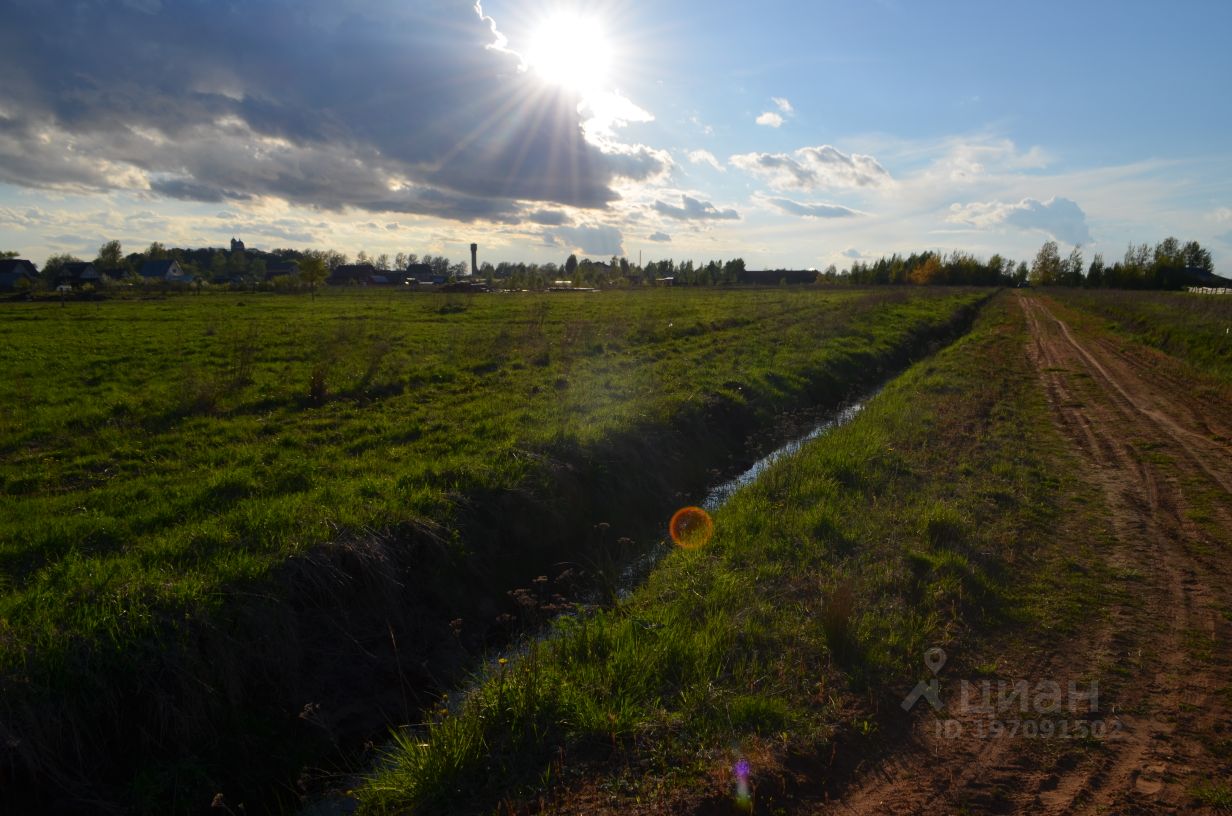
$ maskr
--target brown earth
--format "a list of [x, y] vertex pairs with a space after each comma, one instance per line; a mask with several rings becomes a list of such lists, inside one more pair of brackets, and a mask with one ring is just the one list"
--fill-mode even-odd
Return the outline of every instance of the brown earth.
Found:
[[[1098, 679], [1101, 693], [1094, 707], [1084, 702], [1046, 718], [1018, 707], [992, 714], [955, 705], [947, 689], [947, 712], [917, 716], [908, 737], [824, 802], [798, 811], [831, 814], [1015, 813], [1216, 813], [1193, 794], [1198, 785], [1232, 783], [1232, 664], [1227, 649], [1232, 628], [1232, 557], [1232, 410], [1211, 391], [1200, 393], [1172, 359], [1083, 328], [1045, 296], [1017, 295], [1033, 335], [1028, 351], [1045, 389], [1055, 421], [1080, 452], [1087, 478], [1101, 488], [1111, 511], [1112, 545], [1103, 553], [1111, 568], [1133, 587], [1072, 640], [1039, 649], [1035, 657], [998, 663], [996, 675], [1027, 679], [1035, 695], [1043, 682], [1055, 681], [1068, 697], [1069, 682], [1081, 693]], [[1049, 739], [1041, 738], [1042, 728], [1055, 729]], [[1006, 731], [994, 737], [995, 719]], [[1010, 736], [1016, 719], [1023, 731]]]

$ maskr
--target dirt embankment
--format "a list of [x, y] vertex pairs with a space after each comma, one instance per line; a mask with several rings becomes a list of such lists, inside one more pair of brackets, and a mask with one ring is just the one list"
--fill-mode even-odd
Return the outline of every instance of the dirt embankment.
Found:
[[1211, 812], [1222, 793], [1201, 793], [1232, 781], [1232, 664], [1227, 647], [1232, 627], [1232, 408], [1199, 394], [1172, 362], [1156, 353], [1083, 331], [1044, 296], [1018, 295], [1032, 334], [1029, 350], [1057, 424], [1079, 452], [1088, 478], [1102, 490], [1110, 511], [1110, 545], [1102, 557], [1132, 588], [1068, 642], [1041, 642], [1033, 657], [998, 667], [998, 674], [1089, 690], [1092, 681], [1099, 681], [1099, 700], [1077, 716], [1094, 734], [1079, 739], [1044, 739], [1039, 731], [991, 736], [985, 712], [948, 711], [956, 725], [945, 731], [931, 715], [918, 717], [910, 735], [815, 812], [840, 814], [977, 813], [1138, 813]]

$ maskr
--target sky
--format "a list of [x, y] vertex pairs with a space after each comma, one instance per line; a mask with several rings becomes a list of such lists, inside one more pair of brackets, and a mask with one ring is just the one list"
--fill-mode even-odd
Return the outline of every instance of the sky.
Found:
[[468, 256], [471, 241], [480, 245], [480, 261], [563, 262], [568, 254], [705, 260], [743, 257], [750, 268], [840, 268], [895, 252], [960, 250], [1029, 261], [1045, 240], [1117, 260], [1131, 241], [1197, 240], [1212, 251], [1217, 271], [1232, 272], [1232, 48], [1232, 2], [924, 2], [920, 0], [698, 1], [429, 0], [2, 0], [0, 17], [0, 246], [40, 263], [53, 252], [91, 258], [108, 239], [136, 252], [156, 240], [172, 247], [226, 246], [233, 236], [254, 247]]

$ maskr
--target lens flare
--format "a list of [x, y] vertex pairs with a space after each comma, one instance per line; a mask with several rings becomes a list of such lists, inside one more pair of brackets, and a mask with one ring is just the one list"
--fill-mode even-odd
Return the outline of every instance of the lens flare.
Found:
[[706, 511], [698, 507], [686, 507], [677, 511], [672, 518], [669, 527], [669, 533], [675, 544], [685, 549], [697, 549], [707, 544], [713, 535], [714, 529], [713, 521]]
[[750, 785], [751, 766], [747, 759], [740, 758], [733, 768], [736, 791], [736, 800], [741, 809], [750, 810], [752, 805]]

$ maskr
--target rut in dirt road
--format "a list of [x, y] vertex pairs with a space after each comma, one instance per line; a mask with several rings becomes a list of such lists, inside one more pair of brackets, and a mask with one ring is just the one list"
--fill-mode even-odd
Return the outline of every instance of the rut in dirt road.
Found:
[[1091, 336], [1066, 323], [1044, 297], [1017, 294], [1033, 337], [1027, 350], [1046, 392], [1054, 419], [1090, 468], [1086, 476], [1105, 493], [1115, 543], [1104, 556], [1115, 571], [1135, 578], [1134, 597], [1113, 604], [1110, 613], [1052, 652], [1009, 668], [1009, 675], [1086, 688], [1096, 679], [1104, 693], [1081, 718], [1100, 739], [1040, 739], [1040, 733], [992, 735], [982, 712], [946, 712], [956, 726], [946, 734], [932, 717], [920, 717], [908, 742], [819, 812], [852, 814], [982, 812], [997, 813], [1150, 813], [1203, 812], [1192, 791], [1204, 781], [1230, 779], [1232, 661], [1227, 657], [1232, 564], [1232, 411], [1192, 395], [1192, 386], [1145, 350], [1130, 349], [1115, 340]]

